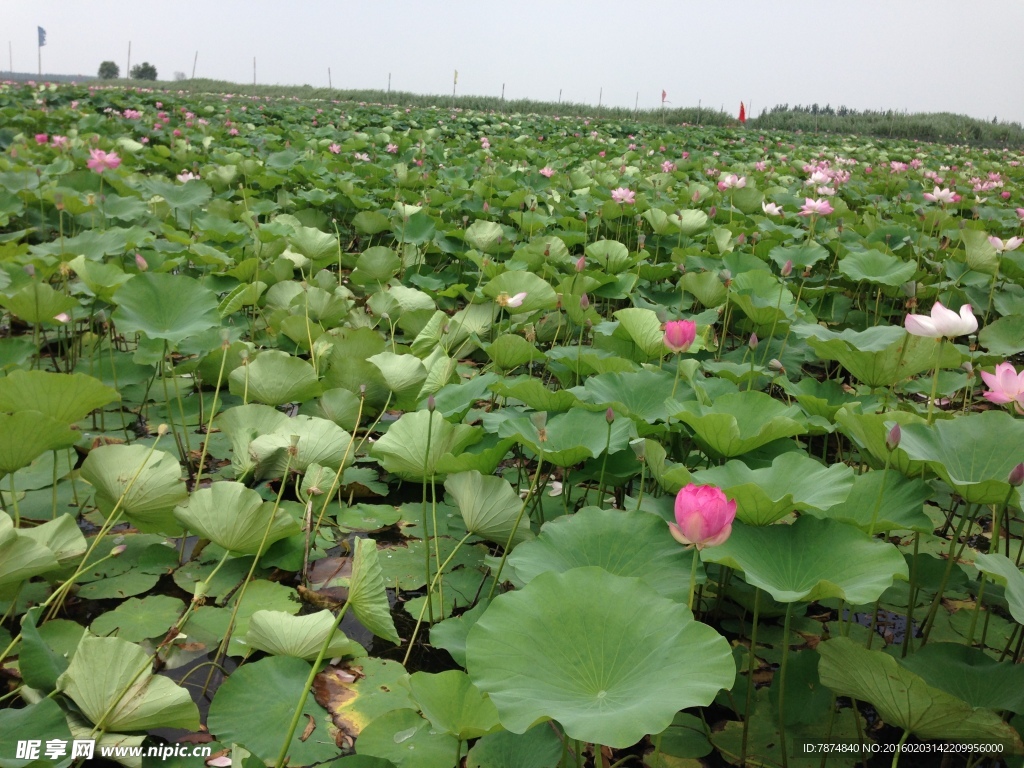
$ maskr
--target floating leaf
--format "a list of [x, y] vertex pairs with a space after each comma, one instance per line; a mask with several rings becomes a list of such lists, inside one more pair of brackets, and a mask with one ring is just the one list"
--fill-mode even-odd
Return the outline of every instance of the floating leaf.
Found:
[[57, 421], [72, 424], [84, 418], [93, 411], [119, 399], [118, 391], [83, 373], [64, 374], [35, 370], [17, 370], [0, 380], [0, 412], [37, 411]]
[[501, 729], [496, 709], [485, 694], [475, 687], [467, 674], [460, 670], [452, 670], [434, 674], [420, 671], [412, 675], [409, 682], [412, 694], [421, 711], [437, 732], [453, 735], [462, 741], [478, 738]]

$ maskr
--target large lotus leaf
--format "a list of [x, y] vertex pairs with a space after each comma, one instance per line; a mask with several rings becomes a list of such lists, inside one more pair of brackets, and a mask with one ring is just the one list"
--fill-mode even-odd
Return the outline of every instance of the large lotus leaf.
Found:
[[900, 445], [890, 454], [886, 445], [886, 438], [893, 424], [899, 424], [903, 430], [910, 424], [925, 424], [927, 420], [919, 415], [905, 411], [889, 411], [882, 413], [857, 414], [848, 407], [842, 407], [836, 412], [835, 420], [842, 432], [852, 439], [861, 449], [861, 461], [880, 470], [888, 461], [891, 468], [896, 469], [908, 476], [920, 476], [926, 467], [925, 463], [911, 459]]
[[867, 471], [854, 478], [853, 486], [846, 500], [825, 511], [809, 510], [810, 514], [851, 524], [865, 531], [884, 532], [895, 530], [911, 530], [929, 534], [935, 527], [923, 510], [924, 504], [933, 494], [932, 489], [920, 477], [909, 478], [894, 470]]
[[527, 293], [521, 306], [505, 310], [516, 314], [533, 312], [540, 310], [553, 309], [557, 306], [558, 298], [551, 285], [534, 273], [525, 271], [509, 271], [503, 273], [487, 283], [483, 290], [484, 295], [492, 299], [496, 299], [503, 293], [510, 297], [520, 293]]
[[[355, 458], [349, 447], [353, 437], [333, 422], [317, 417], [298, 415], [279, 426], [275, 432], [257, 437], [249, 444], [249, 455], [255, 462], [256, 477], [263, 477], [284, 471], [287, 466], [290, 471], [304, 472], [312, 463], [336, 469], [344, 462], [347, 467]], [[295, 454], [289, 462], [287, 453], [294, 438], [298, 438]]]
[[86, 540], [74, 517], [69, 514], [62, 514], [56, 518], [34, 527], [28, 528], [22, 528], [18, 530], [19, 535], [31, 539], [49, 549], [54, 555], [61, 566], [76, 562], [87, 550]]
[[312, 365], [306, 361], [279, 350], [265, 350], [255, 357], [248, 365], [235, 368], [229, 376], [229, 387], [232, 394], [272, 406], [282, 405], [293, 402], [300, 402], [320, 396], [322, 389]]
[[1024, 351], [1024, 314], [1016, 314], [1000, 318], [987, 325], [979, 332], [978, 341], [989, 353], [1008, 357]]
[[500, 477], [486, 476], [475, 470], [450, 475], [444, 483], [445, 488], [454, 500], [462, 516], [467, 531], [504, 547], [515, 529], [516, 533], [513, 545], [533, 537], [528, 524], [514, 528], [523, 509], [524, 502], [507, 481]]
[[[244, 665], [231, 674], [218, 690], [210, 706], [207, 724], [210, 732], [222, 743], [243, 746], [267, 764], [272, 764], [283, 746], [297, 702], [306, 691], [306, 683], [311, 667], [305, 660], [284, 656], [274, 656]], [[288, 765], [298, 767], [331, 760], [338, 755], [339, 749], [328, 733], [331, 716], [309, 695], [303, 709], [303, 716], [288, 748]], [[302, 739], [303, 731], [311, 721], [316, 728], [309, 737]]]
[[189, 496], [181, 476], [181, 465], [172, 455], [159, 450], [153, 451], [142, 445], [114, 445], [102, 446], [90, 451], [81, 468], [81, 477], [96, 488], [95, 502], [104, 516], [109, 516], [120, 499], [120, 509], [127, 519], [143, 531], [176, 534], [182, 531], [174, 515], [174, 508]]
[[292, 249], [313, 261], [322, 260], [328, 258], [337, 258], [340, 254], [340, 246], [336, 236], [319, 230], [313, 227], [300, 226], [295, 228], [294, 233], [288, 236], [288, 241]]
[[367, 358], [367, 361], [377, 367], [395, 397], [396, 407], [410, 406], [415, 407], [419, 395], [427, 378], [428, 372], [423, 362], [413, 354], [399, 355], [388, 350]]
[[889, 286], [899, 286], [912, 279], [916, 271], [916, 264], [911, 261], [905, 261], [877, 250], [873, 249], [852, 253], [838, 261], [839, 272], [856, 282], [864, 281]]
[[975, 558], [975, 566], [981, 571], [992, 577], [996, 582], [1005, 586], [1005, 595], [1011, 615], [1018, 623], [1024, 624], [1024, 575], [1014, 562], [1004, 555], [994, 553], [992, 554], [978, 554]]
[[[517, 380], [495, 382], [488, 387], [501, 397], [517, 399], [534, 410], [555, 413], [567, 411], [580, 402], [577, 396], [566, 390], [560, 390], [554, 391], [546, 387], [543, 382], [533, 377], [524, 377]], [[479, 395], [474, 399], [480, 399]]]
[[417, 672], [412, 675], [409, 682], [412, 694], [422, 713], [431, 723], [437, 732], [451, 734], [463, 741], [483, 736], [501, 729], [496, 709], [485, 694], [475, 687], [467, 674], [460, 670], [451, 670], [435, 674]]
[[[15, 759], [19, 745], [26, 741], [35, 741], [38, 745], [45, 745], [47, 741], [56, 740], [68, 744], [72, 739], [67, 720], [61, 707], [54, 701], [48, 698], [41, 699], [22, 708], [7, 707], [0, 710], [0, 752], [4, 757], [0, 758], [0, 764], [5, 768], [42, 768], [56, 763], [46, 760]], [[44, 748], [40, 746], [40, 755], [44, 754]]]
[[220, 325], [217, 296], [194, 278], [183, 275], [145, 272], [136, 275], [117, 290], [113, 297], [118, 306], [112, 316], [120, 332], [140, 332], [152, 339], [163, 339], [173, 344]]
[[956, 643], [931, 642], [906, 657], [898, 660], [900, 664], [921, 677], [930, 685], [940, 689], [966, 702], [973, 707], [1024, 713], [1024, 667], [1009, 660], [1002, 662], [997, 661], [980, 649]]
[[562, 755], [562, 744], [556, 731], [546, 723], [537, 726], [522, 734], [515, 734], [505, 731], [480, 738], [469, 752], [466, 761], [466, 768], [556, 768]]
[[17, 584], [25, 580], [58, 568], [59, 564], [55, 555], [49, 548], [27, 536], [21, 535], [20, 530], [15, 528], [10, 516], [0, 510], [0, 587], [11, 584]]
[[[584, 386], [575, 388], [570, 391], [587, 402], [614, 408], [616, 412], [650, 423], [667, 420], [669, 414], [665, 401], [671, 397], [674, 385], [674, 376], [666, 371], [644, 370], [636, 372], [609, 373], [588, 377]], [[682, 395], [683, 389], [678, 389], [678, 394]]]
[[794, 269], [801, 271], [827, 258], [830, 254], [827, 248], [812, 240], [803, 244], [786, 246], [777, 246], [771, 249], [767, 256], [781, 268], [787, 261], [791, 261]]
[[176, 624], [184, 609], [184, 603], [180, 599], [165, 595], [150, 595], [144, 598], [130, 598], [111, 611], [103, 613], [93, 621], [88, 630], [98, 636], [113, 636], [135, 643], [151, 638], [164, 637], [170, 628]]
[[[940, 346], [935, 339], [911, 335], [898, 326], [876, 326], [863, 331], [846, 330], [841, 333], [834, 333], [820, 326], [804, 326], [811, 334], [806, 341], [822, 360], [836, 360], [860, 381], [871, 387], [887, 387], [935, 367]], [[963, 361], [960, 354], [951, 344], [943, 346], [942, 367], [957, 367]]]
[[747, 582], [770, 593], [775, 600], [782, 603], [838, 598], [857, 606], [873, 602], [898, 578], [906, 580], [908, 576], [907, 564], [899, 550], [890, 543], [876, 539], [845, 523], [804, 516], [791, 525], [756, 527], [735, 523], [730, 538], [721, 545], [704, 549], [701, 554], [703, 561], [720, 563], [742, 571]]
[[1024, 422], [1003, 411], [992, 410], [968, 416], [938, 421], [932, 425], [911, 425], [903, 428], [900, 446], [910, 458], [926, 462], [968, 502], [990, 504], [1003, 502], [1011, 492], [1008, 475], [1024, 456]]
[[733, 460], [721, 466], [693, 473], [693, 482], [703, 485], [715, 485], [723, 489], [728, 497], [737, 501], [737, 519], [749, 525], [769, 525], [795, 510], [826, 510], [845, 500], [854, 484], [854, 471], [842, 463], [826, 466], [800, 452], [789, 452], [776, 457], [769, 468], [751, 469], [743, 461]]
[[372, 633], [398, 645], [400, 640], [392, 618], [382, 571], [378, 557], [376, 541], [368, 538], [361, 538], [356, 540], [349, 588], [348, 603], [357, 619]]
[[0, 294], [0, 305], [25, 322], [35, 324], [48, 323], [54, 325], [61, 323], [54, 318], [63, 313], [69, 313], [78, 308], [78, 301], [53, 289], [49, 284], [33, 281], [10, 296]]
[[363, 286], [386, 283], [401, 270], [402, 262], [398, 255], [391, 249], [384, 246], [374, 246], [369, 248], [359, 256], [356, 262], [356, 267], [350, 275], [350, 279], [354, 284]]
[[[544, 525], [536, 539], [517, 548], [507, 561], [522, 582], [528, 583], [541, 574], [549, 572], [563, 573], [577, 567], [595, 566], [615, 575], [643, 579], [660, 595], [682, 603], [688, 600], [693, 551], [684, 549], [672, 538], [664, 521], [656, 515], [637, 511], [626, 512], [587, 507], [573, 515], [560, 517]], [[697, 581], [702, 584], [704, 576], [698, 562]]]
[[194, 180], [194, 183], [176, 184], [156, 177], [146, 178], [145, 186], [151, 195], [161, 196], [172, 209], [198, 209], [209, 201], [212, 195], [212, 189], [202, 181]]
[[684, 402], [673, 416], [686, 424], [694, 430], [698, 442], [718, 456], [730, 458], [742, 455], [777, 439], [803, 434], [807, 431], [806, 426], [798, 421], [801, 412], [797, 406], [786, 406], [768, 395], [758, 391], [745, 391], [718, 396], [709, 406], [694, 402]]
[[449, 453], [441, 457], [437, 464], [438, 477], [452, 473], [476, 470], [486, 475], [493, 474], [499, 464], [505, 457], [516, 441], [511, 438], [501, 438], [493, 434], [486, 434], [480, 441], [470, 446], [457, 454]]
[[496, 597], [470, 632], [467, 642], [468, 671], [476, 686], [490, 695], [505, 728], [522, 734], [543, 717], [558, 720], [568, 737], [621, 749], [635, 744], [647, 734], [665, 730], [679, 709], [710, 704], [721, 689], [731, 689], [735, 676], [735, 664], [727, 641], [711, 628], [695, 621], [687, 607], [657, 594], [642, 580], [617, 576], [595, 566], [539, 575], [522, 589]]
[[103, 384], [91, 376], [81, 373], [65, 374], [34, 370], [17, 370], [0, 380], [0, 412], [37, 411], [65, 424], [72, 424], [82, 419], [94, 410], [117, 400], [120, 396], [116, 390]]
[[185, 504], [175, 507], [174, 514], [187, 530], [209, 540], [228, 551], [239, 555], [258, 554], [280, 539], [300, 533], [300, 528], [290, 514], [280, 508], [275, 512], [273, 503], [265, 502], [259, 493], [237, 482], [216, 482], [209, 487], [196, 490]]
[[384, 713], [370, 722], [360, 733], [356, 747], [359, 756], [371, 756], [386, 760], [398, 768], [450, 768], [454, 762], [453, 753], [460, 745], [454, 736], [436, 732], [429, 721], [410, 709], [398, 709]]
[[[94, 725], [101, 725], [109, 731], [123, 732], [144, 731], [153, 728], [183, 728], [193, 730], [199, 727], [199, 712], [189, 693], [168, 678], [152, 674], [152, 658], [140, 646], [118, 638], [99, 638], [87, 634], [82, 639], [67, 669], [58, 679], [58, 688], [69, 696]], [[99, 720], [109, 709], [109, 713], [101, 724]]]
[[[311, 661], [316, 659], [334, 624], [335, 616], [328, 610], [298, 617], [282, 611], [260, 610], [252, 614], [249, 620], [245, 641], [250, 648], [281, 656], [290, 656]], [[365, 655], [365, 651], [359, 643], [349, 639], [341, 630], [335, 630], [325, 658]]]
[[601, 266], [603, 271], [611, 275], [619, 274], [627, 270], [635, 264], [637, 257], [631, 257], [627, 246], [617, 241], [609, 240], [599, 240], [586, 246], [585, 252], [588, 257]]
[[936, 739], [951, 741], [999, 743], [1013, 750], [1023, 750], [1024, 745], [1016, 731], [991, 710], [979, 709], [927, 683], [911, 670], [901, 666], [892, 656], [881, 651], [866, 650], [849, 638], [837, 637], [817, 645], [820, 656], [819, 675], [822, 683], [838, 695], [846, 695], [873, 705], [885, 723], [906, 730], [923, 740]]
[[757, 269], [739, 274], [734, 280], [729, 299], [758, 327], [770, 326], [780, 322], [785, 322], [788, 317], [792, 316], [796, 308], [795, 298], [788, 288], [767, 270]]
[[271, 407], [258, 404], [249, 404], [228, 409], [216, 417], [216, 423], [229, 438], [232, 445], [232, 464], [236, 470], [237, 476], [243, 477], [255, 468], [255, 460], [251, 457], [249, 449], [252, 442], [260, 436], [274, 433], [288, 425], [289, 419], [287, 415]]
[[29, 465], [44, 452], [70, 446], [76, 442], [80, 433], [71, 430], [67, 424], [37, 411], [22, 410], [13, 414], [0, 414], [0, 478]]
[[496, 246], [499, 240], [503, 236], [504, 232], [500, 224], [493, 222], [477, 219], [466, 229], [464, 237], [465, 241], [474, 248], [480, 251], [486, 252]]
[[543, 360], [544, 356], [535, 345], [520, 336], [511, 334], [502, 334], [493, 342], [484, 348], [488, 356], [499, 370], [509, 371], [533, 361]]
[[613, 454], [626, 448], [629, 441], [637, 436], [635, 425], [631, 419], [617, 417], [612, 424], [610, 432], [605, 413], [575, 408], [568, 412], [560, 414], [548, 420], [545, 429], [546, 441], [541, 441], [536, 425], [526, 416], [506, 420], [500, 424], [498, 433], [500, 437], [514, 437], [533, 452], [539, 455], [543, 449], [544, 462], [558, 466], [568, 467], [605, 453]]
[[454, 425], [445, 420], [441, 413], [422, 410], [405, 414], [390, 426], [385, 434], [372, 446], [371, 453], [385, 470], [404, 479], [419, 481], [432, 477], [439, 480], [437, 468], [440, 459], [446, 454], [459, 455], [466, 447], [480, 440], [482, 430], [463, 424]]
[[627, 337], [642, 353], [646, 358], [661, 357], [667, 352], [664, 342], [664, 333], [661, 323], [653, 310], [632, 307], [615, 311], [614, 316]]

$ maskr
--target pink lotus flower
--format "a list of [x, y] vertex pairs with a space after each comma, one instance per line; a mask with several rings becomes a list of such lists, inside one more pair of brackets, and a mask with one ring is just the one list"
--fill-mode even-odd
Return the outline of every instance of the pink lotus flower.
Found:
[[827, 215], [832, 213], [834, 209], [830, 204], [828, 200], [820, 199], [805, 198], [805, 202], [798, 215], [804, 216], [819, 215]]
[[555, 171], [550, 166], [546, 166], [538, 171], [538, 172], [545, 177], [550, 178], [554, 175]]
[[709, 546], [716, 546], [725, 542], [731, 534], [732, 525], [736, 515], [736, 502], [728, 500], [723, 491], [716, 486], [699, 486], [691, 483], [680, 490], [675, 500], [674, 511], [676, 523], [669, 523], [671, 535], [682, 544], [695, 547], [699, 550]]
[[60, 313], [52, 317], [54, 321], [64, 324], [70, 321], [70, 316], [66, 313]]
[[766, 163], [763, 161], [758, 161], [754, 163], [755, 170], [761, 172], [765, 171], [766, 167]]
[[620, 187], [611, 191], [611, 199], [616, 202], [623, 204], [635, 204], [635, 192], [627, 188]]
[[725, 191], [728, 189], [737, 188], [744, 188], [746, 184], [746, 178], [733, 174], [726, 174], [718, 183], [718, 187], [720, 191]]
[[184, 170], [176, 176], [177, 181], [184, 183], [193, 180], [199, 180], [200, 176], [188, 170]]
[[90, 159], [87, 163], [88, 168], [96, 172], [101, 174], [106, 170], [114, 170], [121, 164], [121, 160], [115, 152], [106, 152], [100, 149], [92, 149], [90, 152]]
[[527, 292], [520, 292], [507, 299], [506, 306], [516, 308], [522, 305], [528, 294]]
[[997, 366], [994, 374], [981, 371], [981, 377], [989, 390], [982, 395], [992, 403], [1001, 404], [1013, 403], [1018, 412], [1024, 414], [1024, 369], [1018, 374], [1013, 365], [1005, 361]]
[[35, 140], [38, 145], [46, 145], [49, 141], [49, 136], [45, 133], [40, 133], [35, 135]]
[[950, 189], [946, 188], [941, 188], [936, 185], [931, 193], [927, 192], [923, 194], [924, 199], [933, 202], [937, 202], [943, 204], [949, 204], [959, 201], [960, 197]]
[[54, 147], [62, 148], [66, 146], [68, 142], [68, 137], [60, 135], [55, 135], [51, 137], [51, 142]]
[[671, 351], [677, 353], [685, 352], [692, 344], [696, 337], [696, 323], [691, 320], [677, 320], [667, 322], [665, 327], [664, 336], [664, 344]]
[[393, 143], [389, 143], [386, 147], [386, 153], [396, 154], [398, 151], [398, 145]]
[[676, 170], [677, 168], [676, 164], [669, 160], [665, 160], [661, 165], [662, 173], [670, 173]]
[[783, 213], [782, 209], [775, 203], [762, 202], [762, 209], [764, 213], [770, 216], [781, 216]]
[[1016, 212], [1021, 221], [1024, 222], [1024, 208], [1018, 208], [1017, 207]]
[[487, 137], [483, 137], [481, 140], [481, 148], [485, 150], [489, 149], [491, 145]]
[[912, 335], [936, 339], [944, 337], [951, 338], [973, 333], [978, 329], [978, 322], [972, 311], [971, 304], [962, 305], [958, 314], [945, 307], [937, 300], [932, 308], [930, 316], [908, 314], [905, 320], [905, 329]]
[[331, 143], [327, 150], [333, 154], [341, 154], [341, 145], [337, 143]]
[[1000, 253], [1016, 250], [1024, 242], [1024, 238], [1020, 237], [1012, 237], [1005, 241], [1005, 242], [999, 238], [991, 235], [988, 240], [995, 250]]

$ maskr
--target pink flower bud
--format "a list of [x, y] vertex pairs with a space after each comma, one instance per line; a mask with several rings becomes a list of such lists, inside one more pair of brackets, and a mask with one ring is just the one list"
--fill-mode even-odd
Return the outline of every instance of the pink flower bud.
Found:
[[588, 309], [590, 306], [590, 302], [588, 294], [585, 293], [580, 296], [580, 308], [584, 310]]
[[135, 253], [135, 262], [137, 266], [140, 271], [146, 271], [148, 268], [148, 264], [145, 260], [140, 253]]
[[748, 343], [749, 349], [754, 350], [758, 345], [758, 338], [756, 333], [752, 333], [749, 338]]
[[613, 410], [610, 406], [606, 411], [606, 420], [608, 424], [612, 424], [615, 419], [615, 415]]
[[673, 537], [682, 544], [695, 547], [699, 550], [705, 547], [719, 545], [725, 542], [731, 534], [732, 525], [736, 515], [736, 502], [728, 500], [723, 491], [719, 487], [690, 484], [678, 491], [674, 507], [675, 523], [668, 524]]
[[1008, 478], [1008, 483], [1014, 487], [1019, 487], [1024, 484], [1024, 461], [1016, 465], [1011, 471]]
[[902, 434], [900, 424], [896, 422], [888, 431], [885, 442], [888, 451], [894, 451], [900, 444]]
[[577, 273], [581, 272], [585, 269], [586, 265], [586, 257], [581, 255], [576, 262], [575, 266]]
[[678, 353], [685, 352], [692, 344], [696, 337], [696, 323], [691, 320], [677, 320], [668, 322], [667, 321], [664, 333], [664, 344], [670, 351]]
[[791, 275], [793, 270], [793, 264], [792, 260], [787, 260], [781, 269], [781, 273], [782, 277], [787, 277]]

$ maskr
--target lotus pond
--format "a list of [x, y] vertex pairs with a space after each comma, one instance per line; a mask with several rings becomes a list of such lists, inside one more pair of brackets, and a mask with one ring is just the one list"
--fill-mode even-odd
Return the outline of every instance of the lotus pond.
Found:
[[0, 102], [0, 767], [80, 764], [47, 744], [90, 739], [102, 748], [174, 743], [209, 747], [208, 757], [102, 757], [138, 765], [534, 768], [823, 765], [819, 744], [837, 744], [828, 765], [1024, 765], [1024, 601], [1022, 487], [1024, 476], [1024, 269], [1020, 151], [661, 124], [203, 94], [2, 84]]

